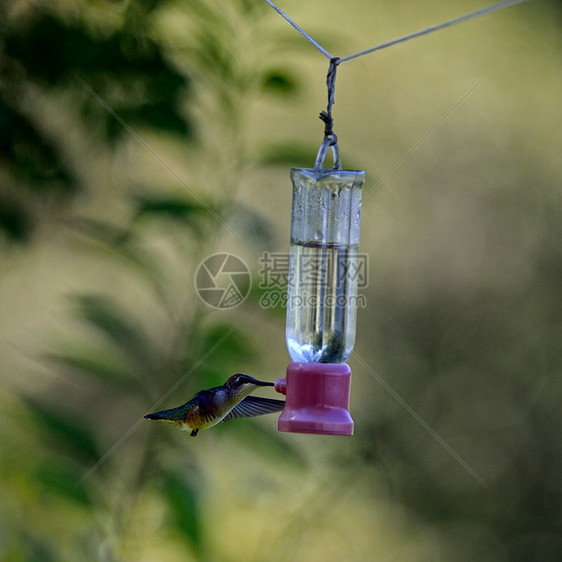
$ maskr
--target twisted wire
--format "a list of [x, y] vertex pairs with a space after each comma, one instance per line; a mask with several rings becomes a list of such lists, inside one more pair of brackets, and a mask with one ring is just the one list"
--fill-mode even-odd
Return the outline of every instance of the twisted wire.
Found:
[[284, 12], [271, 0], [264, 0], [266, 2], [325, 56], [331, 60], [327, 76], [328, 100], [327, 110], [320, 113], [320, 118], [324, 123], [324, 142], [329, 141], [329, 146], [337, 145], [337, 137], [333, 131], [332, 107], [334, 103], [336, 73], [338, 64], [376, 52], [421, 36], [430, 34], [439, 30], [446, 28], [519, 4], [527, 2], [530, 0], [505, 0], [426, 28], [358, 52], [340, 58], [333, 55], [315, 40], [289, 16]]

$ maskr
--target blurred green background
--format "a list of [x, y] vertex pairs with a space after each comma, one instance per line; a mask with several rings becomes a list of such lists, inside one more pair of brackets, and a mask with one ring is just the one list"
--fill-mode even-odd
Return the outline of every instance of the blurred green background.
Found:
[[[1, 561], [372, 561], [557, 561], [562, 559], [562, 187], [562, 3], [535, 1], [343, 64], [339, 69], [334, 114], [345, 168], [366, 169], [361, 250], [369, 255], [368, 305], [359, 314], [351, 408], [355, 423], [354, 438], [278, 434], [275, 416], [224, 424], [194, 439], [168, 426], [141, 421], [154, 404], [173, 407], [240, 370], [271, 381], [285, 374], [284, 309], [260, 307], [259, 270], [262, 253], [287, 251], [291, 203], [290, 166], [311, 166], [323, 132], [317, 113], [325, 108], [327, 60], [260, 0], [163, 0], [3, 1], [0, 5], [0, 551]], [[414, 2], [287, 0], [281, 6], [330, 51], [343, 56], [484, 6], [482, 2], [461, 0]], [[205, 256], [230, 250], [246, 262], [255, 276], [251, 296], [231, 311], [214, 311], [197, 298], [192, 275]]]

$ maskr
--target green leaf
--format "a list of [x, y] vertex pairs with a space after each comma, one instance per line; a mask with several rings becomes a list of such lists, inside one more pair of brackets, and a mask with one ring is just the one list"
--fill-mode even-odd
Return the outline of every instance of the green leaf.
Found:
[[261, 0], [239, 0], [240, 5], [246, 14], [248, 16], [256, 14], [258, 11], [262, 13], [268, 9], [267, 5]]
[[[81, 88], [83, 94], [84, 115], [97, 125], [105, 123], [104, 129], [108, 140], [114, 142], [130, 132], [107, 110], [106, 103], [125, 123], [149, 127], [189, 138], [192, 133], [191, 123], [181, 113], [182, 100], [189, 86], [188, 78], [176, 70], [166, 57], [161, 46], [149, 36], [149, 27], [134, 18], [127, 20], [122, 28], [111, 33], [96, 33], [95, 28], [86, 26], [78, 20], [60, 18], [51, 13], [39, 13], [22, 25], [7, 31], [5, 42], [6, 54], [24, 67], [31, 80], [45, 83], [50, 86], [73, 83]], [[95, 92], [95, 96], [85, 90], [91, 89]], [[96, 96], [103, 100], [103, 105]]]
[[294, 75], [292, 75], [288, 70], [275, 69], [271, 69], [265, 75], [262, 82], [262, 87], [264, 91], [276, 94], [279, 94], [287, 96], [295, 94], [298, 90], [298, 82]]
[[142, 247], [142, 242], [140, 238], [131, 228], [125, 229], [90, 219], [81, 218], [72, 222], [72, 226], [79, 233], [84, 235], [91, 241], [98, 245], [100, 249], [108, 252], [113, 258], [117, 257], [126, 265], [131, 267], [145, 279], [163, 303], [167, 302], [166, 280], [162, 274], [162, 269], [151, 253]]
[[80, 481], [82, 475], [79, 471], [73, 470], [65, 466], [43, 466], [35, 473], [34, 478], [37, 484], [42, 490], [86, 506], [91, 505], [92, 501]]
[[89, 344], [74, 344], [70, 349], [47, 353], [44, 358], [63, 367], [98, 379], [120, 389], [127, 389], [136, 383], [133, 369], [130, 363], [121, 355], [112, 350], [99, 348]]
[[138, 195], [134, 197], [135, 215], [131, 224], [131, 228], [139, 231], [141, 227], [150, 221], [161, 221], [165, 224], [169, 223], [173, 221], [177, 224], [188, 227], [193, 235], [199, 238], [207, 231], [209, 224], [208, 218], [209, 212], [213, 212], [211, 205], [205, 205], [185, 197], [142, 195]]
[[106, 297], [97, 295], [76, 295], [72, 297], [77, 307], [79, 315], [100, 332], [119, 349], [137, 361], [144, 362], [150, 357], [150, 341], [138, 323], [127, 316], [114, 301]]
[[106, 132], [108, 139], [114, 142], [120, 139], [126, 131], [122, 123], [123, 122], [130, 126], [150, 127], [171, 134], [176, 135], [186, 140], [192, 137], [192, 129], [190, 124], [179, 111], [177, 107], [168, 100], [163, 100], [156, 102], [152, 102], [140, 103], [134, 107], [119, 107], [116, 103], [112, 108], [122, 121], [120, 121], [112, 117], [107, 119], [106, 123]]
[[91, 240], [99, 244], [105, 249], [129, 262], [145, 275], [153, 276], [158, 270], [155, 260], [145, 251], [140, 247], [140, 241], [131, 230], [118, 227], [99, 221], [86, 218], [78, 218], [70, 223], [75, 230], [87, 237]]
[[24, 558], [24, 562], [56, 562], [60, 559], [55, 554], [54, 545], [46, 540], [32, 535], [30, 532], [24, 531], [21, 538], [21, 542], [23, 546]]
[[[310, 145], [286, 144], [279, 144], [268, 147], [259, 158], [260, 163], [268, 165], [278, 165], [295, 167], [312, 168], [316, 160], [317, 150]], [[319, 124], [319, 133], [321, 133], [321, 124]]]
[[167, 500], [175, 524], [182, 533], [191, 543], [197, 552], [201, 552], [202, 548], [202, 542], [200, 504], [197, 487], [183, 477], [173, 473], [167, 474], [162, 484], [162, 491]]
[[86, 427], [80, 419], [68, 413], [41, 403], [34, 399], [28, 397], [24, 400], [33, 416], [37, 420], [39, 427], [53, 444], [55, 450], [64, 450], [78, 461], [87, 464], [94, 464], [99, 458], [98, 447], [89, 428]]
[[[2, 192], [0, 196], [0, 228], [9, 240], [16, 242], [29, 242], [35, 225], [41, 218], [42, 205], [54, 202], [58, 203], [71, 196], [77, 191], [77, 184], [70, 169], [65, 162], [65, 157], [60, 151], [40, 130], [31, 119], [16, 110], [18, 100], [14, 99], [8, 103], [3, 99], [4, 91], [0, 95], [0, 154], [2, 154], [2, 166], [4, 170]], [[12, 91], [12, 97], [18, 97]], [[8, 86], [5, 91], [11, 92]]]
[[197, 52], [208, 71], [213, 71], [222, 78], [225, 84], [236, 84], [236, 74], [235, 65], [229, 49], [229, 41], [225, 38], [232, 31], [223, 25], [220, 30], [220, 34], [216, 29], [206, 29], [200, 28], [195, 36], [198, 47]]
[[63, 164], [64, 157], [58, 153], [53, 144], [44, 136], [30, 119], [10, 107], [0, 97], [0, 153], [7, 158], [11, 172], [18, 181], [25, 183], [26, 187], [41, 195], [48, 191], [63, 193], [69, 193], [74, 191], [76, 187], [70, 172]]
[[69, 221], [69, 225], [78, 232], [94, 240], [99, 243], [109, 247], [113, 250], [125, 245], [130, 242], [131, 234], [129, 230], [119, 227], [94, 219], [80, 217]]
[[207, 212], [206, 208], [199, 204], [182, 198], [162, 197], [152, 196], [146, 195], [142, 196], [138, 195], [135, 199], [137, 218], [143, 217], [160, 218], [167, 220], [172, 219], [181, 221], [191, 225], [196, 217], [197, 218], [203, 213]]
[[58, 18], [51, 15], [41, 14], [26, 25], [18, 29], [8, 30], [5, 41], [5, 50], [7, 55], [20, 61], [32, 77], [51, 83], [59, 80], [68, 71], [70, 64], [78, 56], [83, 56], [91, 51], [91, 42], [83, 32], [73, 29]]
[[11, 242], [26, 242], [30, 239], [32, 228], [31, 219], [25, 212], [22, 206], [10, 199], [6, 201], [3, 196], [0, 199], [0, 228]]

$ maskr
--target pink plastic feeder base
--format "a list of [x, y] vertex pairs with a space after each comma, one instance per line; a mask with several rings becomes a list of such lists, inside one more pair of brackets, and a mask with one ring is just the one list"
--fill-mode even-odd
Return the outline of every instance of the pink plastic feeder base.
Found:
[[285, 379], [278, 379], [275, 383], [275, 389], [287, 396], [284, 410], [278, 421], [278, 430], [284, 432], [336, 435], [353, 435], [353, 421], [349, 412], [349, 402], [351, 379], [351, 370], [347, 364], [311, 363], [303, 363], [293, 362], [288, 365]]

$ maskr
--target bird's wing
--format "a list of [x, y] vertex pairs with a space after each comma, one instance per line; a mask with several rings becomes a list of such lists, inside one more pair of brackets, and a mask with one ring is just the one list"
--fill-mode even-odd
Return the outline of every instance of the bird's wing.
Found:
[[223, 422], [238, 418], [254, 417], [257, 416], [282, 411], [285, 405], [285, 401], [258, 397], [248, 396], [242, 400], [239, 404], [232, 409], [226, 417], [222, 420]]

